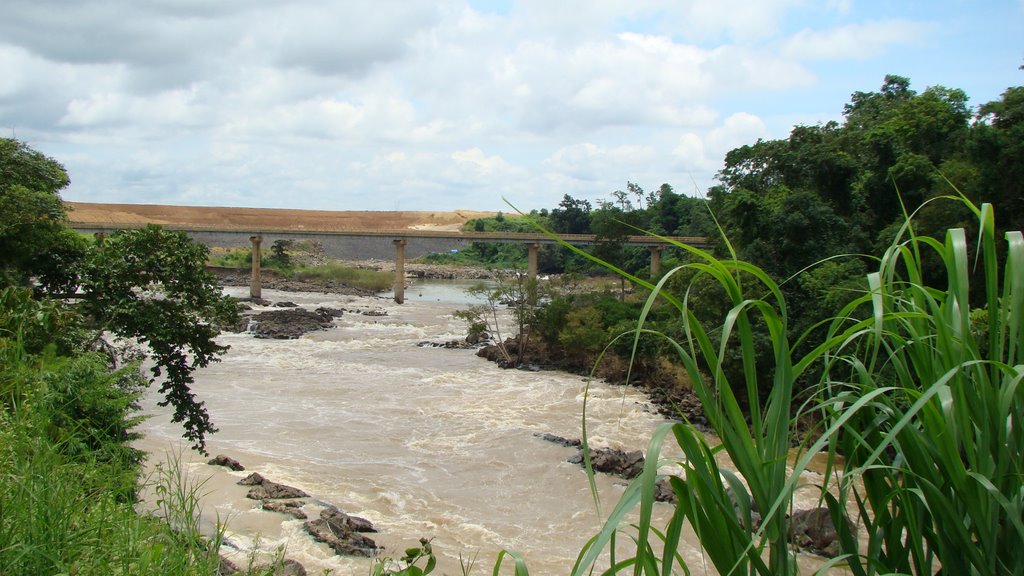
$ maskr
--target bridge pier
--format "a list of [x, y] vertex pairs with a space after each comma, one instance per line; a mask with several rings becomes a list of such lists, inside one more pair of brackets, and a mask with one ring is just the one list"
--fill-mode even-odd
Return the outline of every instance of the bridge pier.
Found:
[[406, 239], [394, 239], [393, 241], [395, 248], [395, 268], [394, 291], [394, 299], [397, 304], [404, 304], [405, 277], [404, 266]]
[[656, 279], [659, 277], [661, 270], [661, 253], [664, 247], [657, 245], [648, 246], [651, 256], [650, 275], [652, 280]]
[[538, 267], [538, 256], [540, 243], [532, 242], [534, 243], [527, 243], [526, 245], [528, 252], [528, 280], [536, 280]]
[[255, 235], [250, 237], [252, 245], [251, 280], [250, 285], [250, 296], [253, 298], [261, 298], [261, 249], [262, 235]]

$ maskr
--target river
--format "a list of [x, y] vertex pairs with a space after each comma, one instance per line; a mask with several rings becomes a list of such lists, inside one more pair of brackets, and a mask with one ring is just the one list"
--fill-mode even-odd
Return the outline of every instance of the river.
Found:
[[[151, 453], [151, 466], [178, 453], [192, 482], [202, 482], [204, 524], [227, 520], [227, 540], [243, 559], [248, 550], [285, 547], [287, 556], [302, 562], [311, 573], [333, 568], [335, 574], [368, 574], [370, 560], [338, 557], [303, 533], [301, 521], [260, 509], [235, 482], [253, 470], [274, 481], [298, 487], [320, 500], [372, 521], [380, 533], [370, 535], [392, 556], [417, 543], [420, 537], [432, 538], [439, 561], [437, 573], [460, 574], [459, 558], [478, 558], [475, 573], [489, 573], [499, 550], [508, 549], [524, 554], [532, 574], [568, 574], [579, 550], [601, 527], [585, 474], [579, 466], [564, 461], [576, 451], [535, 438], [535, 432], [579, 438], [586, 383], [581, 377], [563, 373], [504, 370], [466, 350], [417, 347], [418, 342], [462, 338], [466, 326], [451, 313], [465, 304], [459, 283], [409, 288], [405, 305], [397, 305], [389, 299], [264, 290], [264, 298], [298, 304], [385, 312], [381, 317], [348, 312], [336, 321], [337, 327], [295, 340], [259, 340], [248, 334], [223, 334], [219, 341], [231, 347], [221, 361], [197, 372], [194, 390], [205, 403], [219, 432], [208, 438], [209, 453], [230, 455], [248, 468], [242, 473], [211, 466], [181, 443], [181, 431], [157, 405], [156, 385], [144, 397], [143, 407], [151, 417], [142, 426], [141, 448]], [[596, 382], [589, 387], [588, 422], [591, 444], [630, 450], [641, 449], [664, 419], [652, 411], [646, 397], [635, 389]], [[625, 481], [599, 474], [598, 485], [605, 514], [615, 505]], [[702, 565], [696, 546], [683, 552], [694, 568]], [[657, 505], [663, 518], [671, 514], [668, 505]]]

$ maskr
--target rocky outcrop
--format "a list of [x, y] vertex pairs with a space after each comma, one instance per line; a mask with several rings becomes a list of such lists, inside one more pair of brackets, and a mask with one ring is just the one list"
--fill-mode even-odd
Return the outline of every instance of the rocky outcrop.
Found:
[[350, 516], [335, 507], [327, 507], [321, 513], [319, 519], [308, 521], [304, 524], [304, 528], [314, 539], [328, 545], [337, 555], [373, 557], [378, 549], [374, 541], [360, 533], [366, 531], [375, 531], [367, 520]]
[[426, 348], [463, 349], [474, 349], [478, 347], [478, 345], [469, 343], [465, 340], [447, 340], [449, 341], [440, 342], [422, 341], [417, 343], [417, 347]]
[[[364, 518], [347, 514], [335, 506], [327, 504], [320, 512], [318, 519], [305, 521], [303, 528], [316, 540], [326, 544], [340, 555], [373, 557], [378, 549], [374, 541], [362, 534], [377, 531], [370, 521]], [[301, 509], [308, 504], [320, 504], [310, 499], [308, 494], [296, 488], [270, 481], [258, 473], [253, 473], [237, 482], [238, 484], [252, 487], [247, 495], [248, 498], [261, 500], [263, 510], [286, 514], [298, 519], [307, 520], [307, 513]]]
[[244, 471], [245, 469], [243, 465], [236, 460], [226, 455], [218, 455], [208, 461], [208, 465], [212, 465], [223, 466], [234, 471]]
[[534, 433], [534, 436], [548, 442], [554, 443], [566, 447], [570, 447], [579, 448], [583, 445], [580, 439], [570, 439], [548, 433]]
[[[828, 509], [819, 507], [807, 510], [800, 510], [793, 513], [788, 520], [790, 541], [799, 547], [827, 557], [836, 557], [840, 551], [837, 528]], [[850, 522], [847, 527], [852, 533], [857, 528]]]
[[659, 478], [655, 484], [654, 497], [655, 501], [673, 504], [677, 503], [677, 497], [672, 487], [668, 478]]
[[267, 499], [262, 501], [262, 509], [268, 511], [278, 512], [303, 520], [307, 519], [306, 513], [301, 509], [305, 502], [298, 500], [277, 500]]
[[245, 497], [256, 500], [288, 499], [309, 497], [309, 495], [300, 489], [267, 480], [257, 473], [253, 473], [237, 483], [241, 485], [248, 485], [253, 486]]
[[288, 339], [294, 339], [310, 332], [330, 328], [334, 318], [341, 315], [341, 311], [325, 308], [319, 308], [315, 311], [299, 308], [286, 308], [279, 310], [273, 310], [260, 312], [249, 317], [251, 330], [257, 338]]
[[708, 423], [699, 398], [689, 389], [680, 387], [658, 386], [646, 386], [645, 389], [651, 400], [658, 408], [658, 412], [664, 416], [676, 420], [684, 419], [699, 429], [706, 429]]
[[[645, 460], [642, 451], [625, 452], [620, 450], [609, 448], [590, 449], [590, 458], [593, 469], [599, 472], [616, 475], [626, 479], [631, 479], [639, 476], [643, 469]], [[584, 455], [582, 449], [576, 454], [569, 458], [567, 462], [584, 465]]]

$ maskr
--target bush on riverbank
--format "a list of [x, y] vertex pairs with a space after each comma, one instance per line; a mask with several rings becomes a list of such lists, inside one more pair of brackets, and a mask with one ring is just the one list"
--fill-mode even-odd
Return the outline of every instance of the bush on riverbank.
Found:
[[[218, 565], [216, 546], [203, 544], [198, 532], [172, 527], [158, 518], [136, 514], [135, 505], [142, 455], [130, 446], [138, 419], [135, 402], [146, 381], [135, 364], [112, 370], [107, 356], [79, 348], [61, 350], [52, 343], [59, 335], [53, 329], [66, 330], [79, 322], [76, 315], [69, 310], [18, 296], [24, 290], [5, 288], [0, 302], [22, 304], [0, 306], [0, 574], [13, 576], [47, 574], [214, 574]], [[26, 349], [24, 335], [31, 333], [38, 346]]]

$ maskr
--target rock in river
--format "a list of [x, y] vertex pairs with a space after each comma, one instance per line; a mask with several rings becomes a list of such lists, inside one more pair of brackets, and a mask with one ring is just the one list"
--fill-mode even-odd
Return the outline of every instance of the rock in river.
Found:
[[295, 339], [309, 332], [330, 328], [333, 319], [338, 311], [330, 309], [320, 309], [313, 311], [301, 308], [288, 308], [261, 312], [251, 317], [252, 330], [257, 338], [290, 339]]

